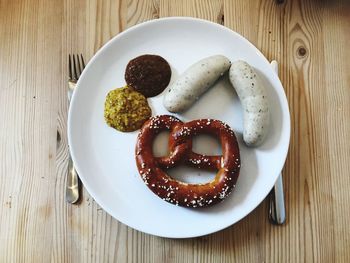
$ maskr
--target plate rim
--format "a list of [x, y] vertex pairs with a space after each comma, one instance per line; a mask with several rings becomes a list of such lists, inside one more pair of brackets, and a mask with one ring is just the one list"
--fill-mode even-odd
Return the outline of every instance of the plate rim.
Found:
[[[88, 62], [77, 83], [76, 90], [73, 94], [71, 101], [71, 105], [74, 105], [75, 99], [79, 89], [81, 80], [85, 77], [86, 69], [89, 68], [105, 49], [112, 45], [115, 40], [121, 38], [127, 33], [148, 25], [156, 23], [160, 23], [168, 21], [179, 21], [179, 20], [206, 24], [210, 26], [215, 26], [231, 34], [235, 35], [245, 42], [255, 50], [256, 54], [269, 64], [270, 63], [260, 50], [247, 39], [243, 36], [235, 31], [223, 25], [208, 20], [197, 18], [184, 16], [167, 17], [149, 20], [140, 23], [130, 27], [119, 33], [109, 40], [102, 46], [99, 49]], [[125, 222], [124, 218], [117, 217], [114, 212], [110, 209], [108, 205], [104, 205], [104, 203], [92, 189], [85, 179], [80, 176], [79, 177], [87, 191], [96, 202], [102, 208], [111, 216], [119, 222], [138, 231], [152, 235], [167, 238], [192, 238], [211, 234], [225, 229], [237, 223], [243, 219], [255, 209], [267, 196], [271, 189], [268, 190], [266, 194], [263, 195], [263, 198], [258, 198], [259, 201], [244, 213], [241, 214], [240, 219], [225, 225], [221, 225], [208, 231], [202, 230], [195, 233], [189, 233], [185, 235], [170, 235], [167, 233], [163, 234], [160, 232], [155, 231], [153, 232], [144, 230], [140, 227]], [[276, 73], [277, 80], [282, 88], [281, 97], [281, 108], [286, 107], [286, 115], [283, 114], [283, 118], [287, 117], [286, 124], [286, 133], [287, 139], [285, 152], [283, 152], [284, 156], [282, 165], [277, 169], [278, 173], [276, 176], [277, 179], [283, 168], [287, 158], [290, 145], [291, 129], [291, 122], [289, 106], [286, 94], [282, 84], [277, 74]], [[76, 171], [77, 171], [79, 175], [81, 170], [77, 164], [76, 159], [77, 161], [74, 151], [74, 147], [71, 147], [72, 143], [72, 107], [69, 107], [67, 125], [68, 144], [71, 157], [75, 166]]]

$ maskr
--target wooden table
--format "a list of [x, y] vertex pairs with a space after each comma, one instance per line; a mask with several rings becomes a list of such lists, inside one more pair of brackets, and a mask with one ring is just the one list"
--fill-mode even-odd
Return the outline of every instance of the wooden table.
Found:
[[[350, 227], [348, 222], [350, 214], [350, 142], [350, 74], [350, 2], [325, 0], [284, 1], [178, 0], [137, 1], [133, 0], [69, 0], [61, 1], [27, 0], [0, 0], [0, 206], [0, 262], [265, 262], [350, 262]], [[248, 216], [233, 226], [218, 233], [194, 239], [178, 240], [160, 238], [140, 233], [120, 223], [104, 212], [85, 191], [80, 205], [68, 205], [64, 198], [65, 175], [67, 167], [67, 63], [68, 53], [83, 53], [88, 59], [108, 40], [123, 30], [140, 22], [167, 16], [191, 16], [203, 18], [220, 23], [240, 33], [252, 42], [270, 59], [277, 59], [280, 64], [280, 76], [288, 98], [292, 120], [292, 134], [289, 154], [284, 170], [285, 197], [288, 216], [287, 222], [282, 228], [270, 225], [267, 218], [267, 202], [265, 201]]]

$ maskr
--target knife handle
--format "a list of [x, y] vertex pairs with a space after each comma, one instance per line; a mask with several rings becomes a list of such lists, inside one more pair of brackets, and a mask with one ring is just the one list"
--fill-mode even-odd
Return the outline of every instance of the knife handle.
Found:
[[[269, 195], [269, 218], [270, 222], [277, 225], [281, 225], [285, 223], [286, 219], [286, 215], [284, 198], [284, 194], [282, 177], [282, 173], [280, 173], [274, 186]], [[276, 60], [274, 60], [270, 63], [272, 68], [276, 73], [278, 76], [278, 64]]]

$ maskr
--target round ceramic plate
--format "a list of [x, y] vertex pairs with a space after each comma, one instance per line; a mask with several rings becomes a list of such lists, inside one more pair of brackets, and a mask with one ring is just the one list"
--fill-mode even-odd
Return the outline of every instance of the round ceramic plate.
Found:
[[[290, 119], [287, 101], [282, 85], [266, 59], [253, 45], [240, 35], [220, 25], [202, 20], [190, 18], [167, 18], [146, 22], [133, 27], [116, 36], [100, 49], [89, 63], [80, 78], [70, 106], [68, 122], [68, 136], [71, 154], [79, 175], [85, 187], [98, 204], [119, 221], [139, 231], [163, 237], [182, 238], [200, 236], [226, 228], [246, 216], [264, 199], [273, 186], [284, 164], [288, 150], [290, 135]], [[225, 121], [235, 131], [239, 141], [242, 167], [235, 191], [223, 202], [210, 208], [191, 209], [175, 206], [160, 199], [149, 190], [140, 177], [136, 167], [134, 150], [138, 131], [127, 133], [118, 132], [106, 125], [103, 115], [106, 94], [112, 89], [125, 86], [124, 73], [128, 61], [142, 54], [156, 54], [165, 58], [172, 67], [172, 82], [192, 64], [206, 57], [218, 54], [226, 55], [231, 61], [242, 59], [249, 63], [256, 69], [268, 91], [271, 113], [271, 126], [267, 137], [263, 145], [257, 148], [247, 148], [242, 141], [242, 110], [238, 98], [225, 75], [187, 111], [176, 116], [185, 121], [202, 118], [211, 118]], [[208, 181], [215, 177], [213, 173], [182, 166], [169, 171], [170, 175], [185, 182], [196, 183]], [[194, 139], [194, 150], [199, 153], [220, 154], [220, 146], [216, 139], [205, 136], [199, 136]], [[148, 100], [154, 115], [169, 114], [162, 104], [163, 93]], [[156, 155], [166, 154], [167, 142], [167, 133], [158, 136], [155, 142], [154, 151]]]

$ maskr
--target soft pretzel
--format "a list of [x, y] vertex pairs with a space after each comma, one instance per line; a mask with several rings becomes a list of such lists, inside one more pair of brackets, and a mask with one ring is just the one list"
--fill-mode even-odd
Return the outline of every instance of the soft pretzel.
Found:
[[[151, 117], [143, 126], [138, 136], [136, 146], [136, 161], [139, 172], [143, 180], [150, 190], [164, 200], [173, 204], [188, 207], [203, 207], [213, 205], [225, 199], [232, 191], [235, 186], [240, 170], [240, 160], [239, 147], [234, 133], [227, 124], [217, 120], [207, 119], [201, 119], [184, 123], [172, 116], [166, 115]], [[189, 184], [174, 179], [167, 175], [163, 169], [173, 167], [181, 162], [184, 162], [195, 166], [199, 168], [212, 169], [216, 168], [218, 172], [213, 180], [204, 184]], [[202, 155], [192, 152], [192, 137], [201, 133], [211, 134], [220, 138], [223, 156], [208, 156]], [[153, 157], [152, 145], [155, 137], [161, 130], [170, 130], [169, 148], [170, 152], [169, 156], [165, 157]]]

